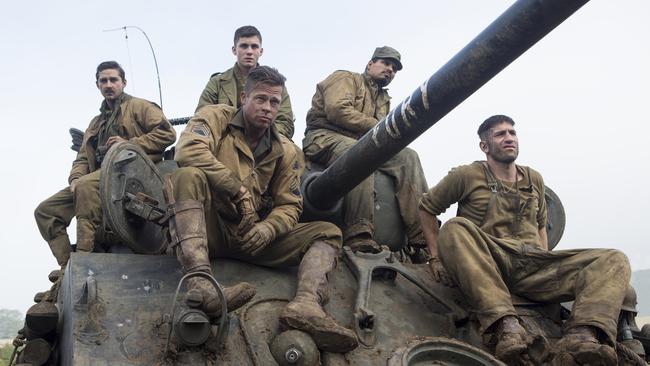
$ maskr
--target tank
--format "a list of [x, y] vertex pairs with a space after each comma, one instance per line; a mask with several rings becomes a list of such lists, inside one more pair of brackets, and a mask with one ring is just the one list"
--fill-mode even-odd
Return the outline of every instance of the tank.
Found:
[[[245, 306], [229, 314], [224, 305], [219, 323], [211, 324], [205, 314], [182, 301], [186, 279], [176, 258], [165, 251], [163, 236], [167, 209], [163, 193], [163, 177], [178, 167], [172, 159], [154, 165], [137, 146], [127, 143], [116, 144], [105, 157], [100, 185], [105, 224], [94, 253], [73, 253], [64, 274], [55, 272], [50, 276], [59, 295], [54, 299], [48, 293], [37, 295], [17, 340], [11, 364], [52, 365], [351, 365], [502, 365], [486, 349], [477, 323], [459, 291], [434, 282], [427, 263], [423, 263], [407, 249], [390, 181], [375, 170], [390, 159], [587, 2], [583, 0], [520, 0], [515, 3], [453, 58], [405, 99], [333, 165], [324, 170], [310, 163], [301, 185], [306, 208], [301, 220], [323, 219], [337, 223], [340, 219], [340, 199], [370, 174], [376, 174], [376, 239], [386, 247], [379, 253], [355, 253], [344, 247], [340, 264], [330, 277], [330, 301], [324, 308], [341, 324], [354, 330], [361, 345], [347, 354], [319, 352], [310, 336], [300, 331], [279, 329], [278, 315], [295, 293], [297, 268], [271, 269], [224, 258], [211, 258], [214, 280], [227, 286], [244, 280], [257, 286], [257, 295]], [[563, 304], [540, 304], [512, 298], [527, 330], [538, 336], [530, 352], [535, 364], [548, 362], [548, 343], [560, 338], [562, 322], [569, 313]], [[634, 303], [621, 314], [619, 340], [628, 347], [619, 347], [621, 364], [630, 365], [646, 364], [638, 355], [650, 351], [650, 329], [639, 330], [634, 321]], [[559, 242], [564, 226], [564, 212], [559, 198], [548, 188], [549, 224], [548, 230], [551, 248]], [[80, 142], [79, 131], [71, 131], [74, 141]], [[184, 118], [172, 120], [176, 125], [188, 121]]]

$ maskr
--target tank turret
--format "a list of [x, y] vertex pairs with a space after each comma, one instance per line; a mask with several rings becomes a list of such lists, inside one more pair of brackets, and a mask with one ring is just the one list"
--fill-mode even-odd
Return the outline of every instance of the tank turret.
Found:
[[[331, 299], [326, 309], [339, 322], [355, 330], [361, 346], [347, 354], [319, 353], [310, 338], [304, 333], [280, 329], [277, 316], [296, 291], [295, 269], [270, 269], [228, 259], [213, 259], [211, 263], [216, 280], [225, 285], [246, 281], [256, 285], [258, 293], [249, 304], [211, 324], [200, 310], [180, 301], [179, 291], [183, 291], [181, 269], [175, 258], [165, 254], [161, 234], [165, 224], [166, 207], [162, 193], [163, 175], [176, 169], [172, 160], [155, 166], [133, 145], [119, 144], [107, 154], [101, 194], [109, 235], [118, 238], [101, 247], [106, 253], [73, 253], [62, 278], [58, 281], [59, 293], [55, 303], [59, 319], [54, 319], [45, 336], [26, 328], [20, 341], [38, 351], [29, 352], [26, 345], [18, 355], [18, 361], [35, 364], [176, 365], [213, 364], [236, 365], [379, 365], [403, 366], [421, 364], [476, 365], [500, 365], [483, 347], [482, 338], [460, 292], [434, 282], [427, 265], [404, 262], [389, 250], [371, 254], [344, 250], [342, 262], [333, 274], [330, 285]], [[322, 172], [309, 172], [304, 178], [302, 187], [306, 211], [303, 218], [335, 215], [337, 203], [345, 194], [438, 121], [584, 4], [587, 0], [519, 0], [393, 110], [344, 155]], [[565, 311], [559, 304], [545, 305], [513, 299], [526, 325], [552, 339], [557, 338]], [[558, 241], [564, 221], [559, 200], [554, 196], [560, 220], [553, 224]], [[539, 364], [545, 360], [544, 344], [532, 344], [540, 349], [531, 353]], [[635, 324], [625, 330], [635, 334]], [[184, 123], [187, 119], [175, 119], [174, 124]], [[393, 231], [395, 226], [382, 225]]]

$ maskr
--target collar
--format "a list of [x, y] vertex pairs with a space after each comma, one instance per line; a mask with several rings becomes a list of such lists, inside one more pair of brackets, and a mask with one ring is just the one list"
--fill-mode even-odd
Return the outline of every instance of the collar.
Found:
[[[124, 102], [132, 98], [133, 97], [128, 94], [123, 92], [116, 100], [115, 106], [121, 106]], [[113, 111], [109, 106], [106, 100], [104, 99], [101, 104], [100, 109], [100, 113], [103, 114], [111, 114]]]
[[[273, 124], [266, 132], [264, 136], [260, 140], [253, 154], [256, 159], [272, 149], [273, 146], [272, 141], [272, 136], [274, 136], [276, 140], [279, 140]], [[229, 123], [232, 126], [241, 131], [242, 135], [243, 135], [245, 139], [245, 132], [246, 130], [243, 112], [240, 107]]]
[[236, 62], [234, 68], [233, 66], [233, 71], [234, 77], [238, 82], [242, 83], [244, 82], [244, 78], [240, 67]]

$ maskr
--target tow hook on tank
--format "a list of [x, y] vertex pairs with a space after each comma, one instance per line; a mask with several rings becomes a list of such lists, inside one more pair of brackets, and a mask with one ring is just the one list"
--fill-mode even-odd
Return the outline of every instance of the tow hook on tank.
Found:
[[[394, 260], [392, 253], [386, 246], [378, 253], [353, 252], [349, 247], [344, 247], [345, 259], [357, 280], [358, 286], [358, 291], [354, 309], [355, 331], [360, 342], [366, 346], [373, 346], [376, 342], [376, 336], [375, 331], [379, 317], [369, 307], [372, 280], [374, 272], [393, 272], [400, 275], [421, 289], [449, 311], [449, 316], [455, 321], [465, 318], [467, 314], [450, 301], [439, 296], [432, 291], [413, 273], [399, 262]], [[394, 275], [387, 277], [394, 279]]]
[[187, 274], [181, 278], [176, 289], [172, 302], [170, 313], [165, 317], [170, 323], [169, 331], [165, 347], [165, 354], [170, 355], [170, 342], [173, 334], [178, 345], [193, 347], [200, 346], [206, 343], [211, 336], [212, 326], [209, 318], [203, 311], [196, 308], [200, 303], [200, 299], [187, 298], [186, 302], [189, 307], [177, 311], [178, 295], [183, 283], [189, 278], [198, 276], [203, 277], [209, 280], [216, 290], [221, 302], [221, 314], [218, 321], [218, 328], [215, 341], [215, 349], [221, 349], [225, 342], [228, 332], [230, 323], [225, 296], [221, 288], [215, 278], [209, 274], [202, 272], [195, 272]]

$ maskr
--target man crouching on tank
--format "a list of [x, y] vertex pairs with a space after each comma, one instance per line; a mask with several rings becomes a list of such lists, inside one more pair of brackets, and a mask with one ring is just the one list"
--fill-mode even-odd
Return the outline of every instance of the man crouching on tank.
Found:
[[[562, 337], [555, 346], [553, 365], [617, 365], [617, 356], [614, 349], [617, 335], [617, 323], [630, 278], [630, 268], [627, 258], [622, 252], [612, 249], [582, 249], [549, 251], [547, 241], [547, 210], [545, 200], [545, 187], [541, 175], [533, 169], [514, 164], [520, 150], [513, 119], [499, 114], [488, 119], [479, 126], [480, 147], [487, 159], [455, 168], [424, 195], [419, 206], [423, 230], [432, 256], [431, 265], [435, 276], [444, 282], [451, 280], [458, 285], [479, 321], [481, 331], [493, 335], [496, 357], [511, 365], [528, 364], [528, 350], [532, 337], [521, 324], [511, 299], [511, 293], [542, 303], [556, 303], [574, 300], [571, 316], [564, 324]], [[436, 217], [457, 201], [459, 205], [457, 217], [450, 220], [439, 229]]]
[[[208, 247], [212, 257], [229, 257], [264, 266], [278, 267], [299, 265], [297, 294], [280, 315], [281, 326], [306, 331], [313, 337], [319, 349], [330, 352], [347, 352], [357, 347], [357, 339], [352, 331], [337, 324], [333, 318], [326, 314], [321, 306], [327, 299], [327, 276], [335, 267], [341, 245], [341, 232], [335, 225], [325, 222], [297, 223], [302, 210], [302, 198], [299, 188], [299, 163], [291, 141], [279, 134], [274, 124], [282, 98], [285, 79], [276, 69], [261, 65], [250, 72], [242, 92], [240, 109], [225, 105], [208, 105], [199, 109], [183, 131], [177, 145], [175, 158], [181, 167], [172, 176], [174, 203], [171, 208], [175, 214], [170, 221], [170, 236], [180, 262], [186, 272], [202, 271], [211, 274]], [[188, 280], [188, 295], [202, 295], [202, 307], [209, 316], [216, 315], [221, 307], [215, 290], [206, 278], [194, 277]], [[254, 296], [255, 290], [250, 284], [241, 283], [224, 289], [229, 311], [242, 306]]]

